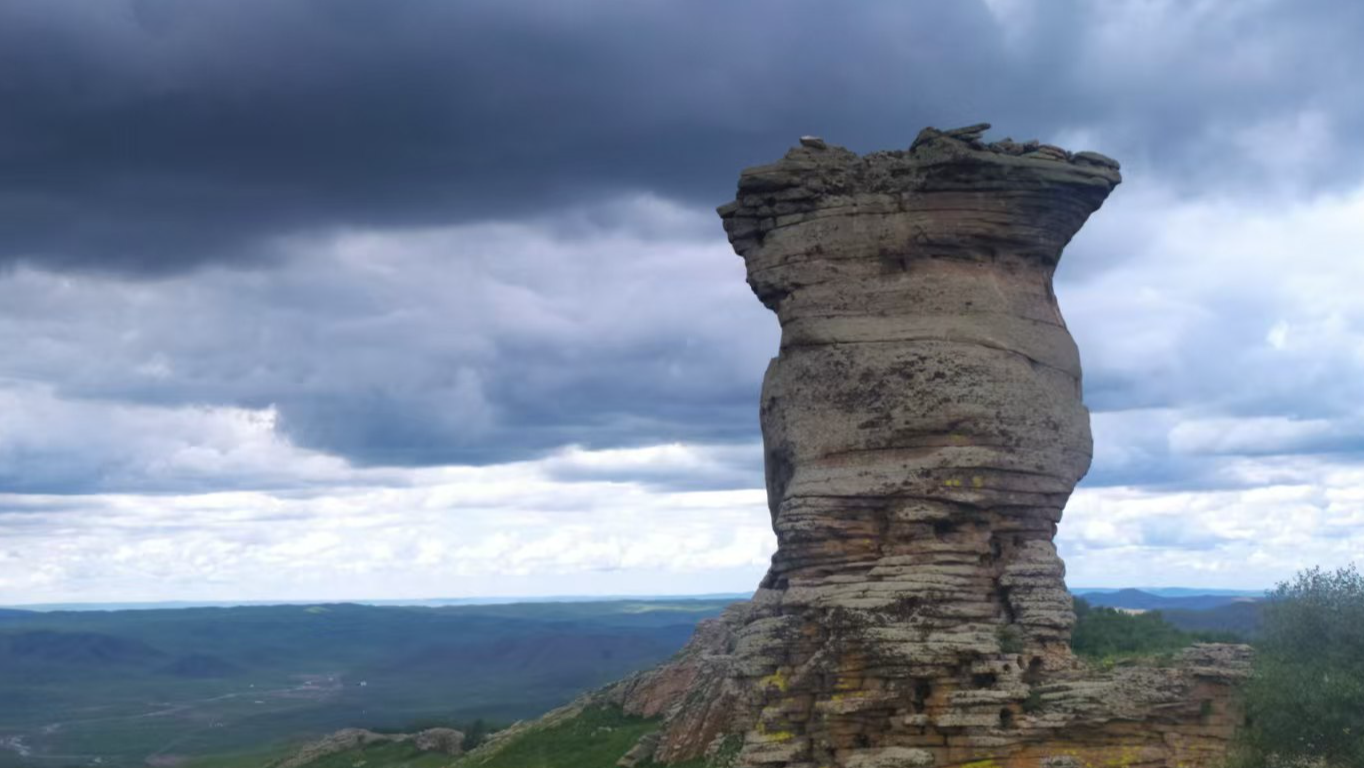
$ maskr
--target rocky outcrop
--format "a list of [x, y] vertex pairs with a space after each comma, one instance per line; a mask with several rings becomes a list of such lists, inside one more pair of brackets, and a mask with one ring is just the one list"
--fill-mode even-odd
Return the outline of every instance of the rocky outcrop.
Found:
[[1095, 153], [1073, 153], [1040, 143], [983, 142], [981, 125], [950, 131], [924, 130], [908, 149], [862, 155], [808, 137], [777, 163], [743, 171], [735, 201], [718, 209], [732, 245], [746, 262], [749, 285], [782, 324], [781, 347], [764, 380], [761, 405], [769, 504], [779, 548], [750, 605], [708, 628], [678, 660], [617, 689], [627, 710], [666, 716], [653, 759], [671, 763], [704, 754], [728, 733], [742, 733], [741, 764], [756, 766], [1071, 768], [1090, 765], [1162, 768], [1211, 766], [1240, 718], [1229, 691], [1249, 663], [1243, 647], [1205, 646], [1186, 652], [1167, 667], [1122, 667], [1099, 673], [1078, 662], [1067, 646], [1074, 615], [1053, 540], [1067, 498], [1090, 465], [1092, 449], [1078, 353], [1059, 311], [1051, 281], [1063, 248], [1120, 181], [1118, 163]]
[[410, 734], [388, 734], [355, 728], [351, 728], [334, 732], [323, 738], [302, 747], [296, 753], [270, 764], [268, 768], [302, 768], [334, 755], [367, 747], [376, 744], [410, 742], [418, 751], [453, 756], [462, 754], [463, 732], [447, 728], [433, 728]]
[[642, 755], [634, 755], [636, 762], [642, 756], [664, 764], [717, 755], [727, 736], [737, 736], [736, 722], [748, 719], [744, 708], [748, 705], [735, 653], [737, 633], [749, 620], [750, 607], [746, 602], [728, 607], [721, 617], [701, 622], [686, 646], [667, 664], [637, 674], [606, 689], [601, 701], [620, 707], [626, 714], [645, 718], [662, 717], [666, 725], [646, 744]]
[[461, 731], [449, 728], [431, 728], [414, 733], [411, 740], [414, 746], [418, 751], [453, 756], [462, 754], [465, 734]]

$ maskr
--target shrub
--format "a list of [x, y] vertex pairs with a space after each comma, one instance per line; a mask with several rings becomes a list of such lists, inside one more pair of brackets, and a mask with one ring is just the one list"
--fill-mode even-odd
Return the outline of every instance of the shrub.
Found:
[[1264, 627], [1257, 649], [1252, 678], [1246, 688], [1247, 723], [1236, 765], [1252, 768], [1270, 768], [1287, 765], [1316, 765], [1325, 768], [1356, 768], [1364, 765], [1364, 577], [1352, 566], [1330, 571], [1312, 568], [1277, 586], [1265, 608]]

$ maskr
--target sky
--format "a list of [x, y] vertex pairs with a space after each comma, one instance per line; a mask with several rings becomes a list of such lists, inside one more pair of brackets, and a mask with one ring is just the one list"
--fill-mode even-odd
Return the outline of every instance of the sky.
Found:
[[859, 151], [907, 147], [921, 127], [993, 122], [990, 138], [1036, 139], [1119, 158], [1126, 181], [1067, 248], [1056, 282], [1060, 303], [1081, 350], [1096, 442], [1095, 465], [1068, 505], [1057, 541], [1073, 586], [1267, 587], [1308, 565], [1338, 566], [1364, 556], [1364, 37], [1364, 4], [1318, 0], [961, 0], [957, 2], [733, 0], [404, 0], [0, 0], [0, 604], [165, 600], [285, 600], [745, 592], [757, 583], [775, 546], [763, 493], [757, 391], [779, 335], [775, 319], [753, 298], [715, 215], [744, 167], [774, 160], [807, 133]]

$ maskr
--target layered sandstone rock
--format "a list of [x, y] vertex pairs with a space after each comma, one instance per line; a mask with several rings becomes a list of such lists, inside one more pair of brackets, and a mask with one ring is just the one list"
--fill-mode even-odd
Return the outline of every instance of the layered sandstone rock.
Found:
[[1067, 646], [1074, 615], [1053, 540], [1064, 505], [1091, 462], [1091, 439], [1077, 350], [1059, 311], [1051, 281], [1063, 248], [1120, 180], [1117, 162], [1036, 143], [982, 142], [983, 125], [951, 131], [924, 130], [909, 149], [860, 155], [809, 137], [777, 163], [743, 171], [736, 200], [719, 210], [733, 247], [746, 261], [749, 284], [783, 327], [780, 352], [767, 370], [761, 404], [769, 504], [780, 549], [750, 605], [714, 625], [675, 663], [615, 689], [629, 710], [668, 717], [657, 745], [644, 745], [662, 763], [712, 753], [724, 732], [742, 733], [741, 764], [757, 766], [884, 768], [903, 766], [1030, 768], [1208, 766], [1222, 752], [1238, 718], [1228, 688], [1247, 668], [1245, 648], [1197, 647], [1166, 668], [1122, 668], [1099, 674], [1078, 663]]

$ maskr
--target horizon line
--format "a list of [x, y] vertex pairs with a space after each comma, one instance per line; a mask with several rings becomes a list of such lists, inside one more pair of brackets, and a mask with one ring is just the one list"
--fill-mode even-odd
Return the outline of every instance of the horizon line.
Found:
[[[218, 600], [173, 599], [163, 600], [100, 601], [65, 601], [0, 604], [0, 609], [37, 612], [83, 611], [155, 610], [202, 608], [344, 605], [368, 605], [378, 607], [447, 607], [576, 602], [661, 601], [747, 599], [752, 595], [750, 591], [682, 594], [587, 594], [398, 598], [270, 599]], [[1253, 596], [1267, 594], [1271, 588], [1232, 589], [1172, 586], [1102, 587], [1077, 587], [1067, 588], [1074, 595], [1109, 593], [1127, 590], [1139, 591], [1165, 597], [1206, 596]], [[1173, 595], [1160, 595], [1161, 591], [1177, 593]]]

